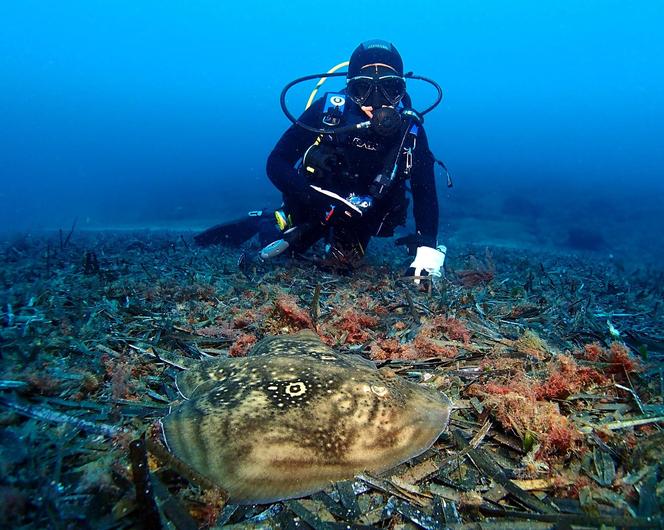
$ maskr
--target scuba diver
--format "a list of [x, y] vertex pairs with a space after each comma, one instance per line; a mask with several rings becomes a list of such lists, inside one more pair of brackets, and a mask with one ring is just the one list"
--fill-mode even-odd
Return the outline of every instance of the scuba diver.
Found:
[[[320, 240], [324, 241], [325, 255], [342, 264], [352, 265], [363, 257], [371, 237], [391, 237], [396, 227], [405, 224], [409, 202], [406, 194], [408, 183], [412, 195], [416, 234], [397, 240], [397, 244], [406, 244], [414, 259], [406, 272], [418, 285], [425, 276], [441, 276], [446, 250], [445, 246], [437, 244], [439, 210], [435, 184], [434, 165], [437, 161], [446, 172], [445, 165], [431, 154], [423, 126], [423, 116], [441, 102], [442, 92], [438, 84], [429, 79], [404, 72], [402, 58], [393, 44], [380, 40], [372, 40], [360, 44], [353, 52], [349, 61], [340, 64], [325, 74], [317, 74], [296, 79], [284, 88], [281, 95], [282, 110], [293, 123], [279, 140], [267, 160], [267, 175], [283, 196], [283, 207], [274, 212], [275, 222], [265, 222], [271, 216], [261, 211], [251, 213], [244, 223], [219, 225], [195, 237], [199, 244], [244, 241], [260, 230], [263, 243], [274, 237], [260, 252], [261, 259], [269, 259], [286, 252], [292, 255], [302, 253]], [[312, 79], [320, 79], [305, 111], [298, 119], [292, 116], [285, 103], [286, 94], [293, 85]], [[419, 79], [431, 84], [439, 91], [436, 102], [421, 113], [413, 109], [406, 88], [406, 79]], [[328, 77], [346, 76], [346, 90], [331, 92], [314, 101], [317, 91]], [[347, 65], [347, 72], [337, 73], [337, 69]]]

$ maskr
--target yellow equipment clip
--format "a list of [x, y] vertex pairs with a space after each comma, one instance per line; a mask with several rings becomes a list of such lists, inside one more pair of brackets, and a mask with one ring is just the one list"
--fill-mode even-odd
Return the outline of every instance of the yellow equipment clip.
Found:
[[292, 226], [292, 221], [290, 215], [286, 216], [285, 212], [282, 210], [276, 210], [274, 213], [277, 225], [280, 231], [283, 231], [291, 226]]

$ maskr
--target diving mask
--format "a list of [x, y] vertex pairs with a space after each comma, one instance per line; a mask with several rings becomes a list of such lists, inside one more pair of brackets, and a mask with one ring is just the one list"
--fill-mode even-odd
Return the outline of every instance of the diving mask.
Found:
[[377, 72], [373, 75], [368, 75], [362, 74], [348, 79], [347, 84], [346, 91], [348, 95], [354, 102], [360, 106], [370, 105], [377, 109], [383, 105], [390, 105], [394, 106], [398, 104], [406, 94], [406, 86], [405, 79], [401, 76], [391, 73], [387, 73], [379, 72], [377, 68]]

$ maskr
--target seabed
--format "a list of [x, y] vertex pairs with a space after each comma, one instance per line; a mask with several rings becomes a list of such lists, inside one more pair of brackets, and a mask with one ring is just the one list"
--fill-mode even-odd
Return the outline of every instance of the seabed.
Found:
[[[527, 528], [662, 527], [664, 500], [664, 317], [664, 271], [595, 254], [546, 251], [510, 246], [450, 245], [445, 276], [428, 289], [418, 289], [400, 275], [409, 261], [388, 241], [373, 242], [368, 259], [352, 272], [310, 258], [260, 263], [239, 248], [195, 248], [191, 233], [143, 230], [55, 233], [7, 238], [0, 246], [2, 293], [0, 297], [0, 522], [12, 528], [364, 528]], [[154, 427], [179, 397], [172, 381], [178, 369], [159, 361], [160, 351], [189, 357], [243, 355], [265, 335], [290, 333], [305, 328], [314, 329], [325, 342], [343, 352], [361, 354], [415, 382], [441, 389], [455, 404], [449, 429], [423, 455], [380, 476], [362, 475], [305, 498], [255, 506], [227, 505], [223, 490], [169, 455]]]

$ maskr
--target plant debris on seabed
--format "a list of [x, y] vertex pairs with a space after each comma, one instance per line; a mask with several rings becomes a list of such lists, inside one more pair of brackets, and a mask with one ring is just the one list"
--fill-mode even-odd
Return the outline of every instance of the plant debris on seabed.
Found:
[[[238, 263], [239, 249], [195, 248], [186, 233], [78, 233], [66, 239], [46, 236], [14, 238], [1, 246], [0, 405], [0, 520], [7, 526], [26, 528], [134, 528], [297, 527], [330, 528], [365, 527], [444, 528], [661, 527], [664, 496], [663, 313], [664, 273], [644, 267], [628, 267], [596, 257], [552, 255], [526, 250], [463, 248], [449, 254], [447, 276], [428, 291], [416, 289], [399, 276], [405, 264], [389, 242], [373, 242], [373, 257], [348, 276], [306, 262]], [[325, 342], [339, 350], [366, 356], [407, 378], [442, 390], [456, 403], [450, 427], [425, 454], [381, 476], [361, 476], [306, 498], [256, 506], [228, 505], [223, 491], [168, 454], [152, 428], [178, 397], [172, 381], [177, 369], [159, 361], [159, 352], [176, 352], [184, 356], [242, 356], [264, 335], [289, 333], [304, 328], [314, 329]]]

